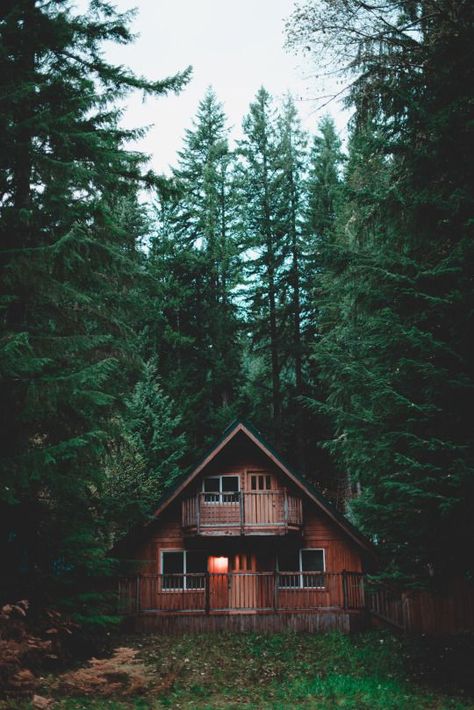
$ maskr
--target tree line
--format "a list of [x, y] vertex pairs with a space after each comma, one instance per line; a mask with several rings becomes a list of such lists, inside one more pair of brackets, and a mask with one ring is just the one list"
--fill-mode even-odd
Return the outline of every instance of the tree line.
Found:
[[154, 82], [105, 61], [103, 41], [131, 42], [130, 18], [99, 0], [82, 16], [68, 3], [23, 0], [7, 3], [0, 16], [2, 101], [0, 233], [2, 272], [0, 546], [5, 572], [2, 594], [35, 593], [40, 600], [59, 597], [79, 614], [102, 618], [99, 596], [92, 602], [90, 580], [114, 570], [110, 546], [131, 527], [147, 519], [157, 499], [236, 416], [251, 420], [299, 470], [326, 492], [379, 547], [384, 575], [424, 584], [472, 572], [464, 541], [472, 537], [473, 454], [472, 449], [473, 178], [470, 82], [474, 11], [468, 3], [439, 0], [369, 4], [357, 0], [313, 1], [298, 6], [288, 24], [289, 43], [338, 68], [348, 83], [347, 100], [353, 111], [345, 150], [330, 117], [322, 118], [311, 137], [303, 131], [291, 96], [278, 106], [261, 87], [242, 121], [242, 137], [231, 145], [225, 111], [211, 88], [204, 95], [170, 178], [155, 175], [130, 144], [142, 132], [122, 129], [117, 101], [136, 89], [152, 96], [184, 89], [191, 70]]

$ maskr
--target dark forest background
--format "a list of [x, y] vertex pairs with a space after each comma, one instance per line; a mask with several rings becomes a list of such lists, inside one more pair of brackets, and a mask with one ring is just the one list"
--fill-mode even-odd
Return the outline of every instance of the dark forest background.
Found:
[[472, 555], [465, 553], [473, 536], [473, 306], [473, 165], [474, 5], [467, 0], [380, 0], [316, 0], [299, 5], [288, 22], [288, 45], [324, 71], [340, 71], [352, 116], [344, 148], [329, 115], [308, 135], [302, 130], [292, 96], [277, 104], [262, 86], [243, 119], [243, 139], [231, 144], [225, 112], [211, 87], [203, 97], [170, 179], [152, 173], [132, 142], [143, 133], [121, 128], [119, 104], [131, 90], [154, 96], [184, 90], [192, 70], [156, 82], [107, 63], [102, 50], [105, 41], [131, 42], [130, 17], [97, 0], [80, 16], [69, 1], [6, 0], [0, 11], [1, 476], [0, 491], [1, 596], [26, 595], [42, 602], [59, 598], [80, 617], [105, 617], [91, 581], [116, 570], [109, 549], [129, 529], [147, 519], [160, 495], [194, 462], [236, 417], [248, 420], [294, 465], [353, 520], [379, 547], [383, 574], [406, 584], [442, 584], [447, 578], [473, 575]]

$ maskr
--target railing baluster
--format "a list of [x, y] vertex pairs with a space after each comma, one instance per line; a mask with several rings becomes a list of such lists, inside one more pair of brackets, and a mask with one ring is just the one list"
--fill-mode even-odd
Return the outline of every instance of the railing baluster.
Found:
[[279, 526], [285, 527], [302, 524], [302, 503], [301, 499], [290, 494], [286, 489], [275, 491], [251, 491], [235, 493], [219, 493], [213, 499], [213, 494], [200, 492], [182, 502], [181, 514], [182, 526], [186, 528], [195, 528], [196, 534], [205, 534], [207, 529], [233, 527], [239, 528], [241, 534], [245, 534], [247, 528]]
[[[294, 571], [253, 572], [244, 570], [225, 573], [192, 573], [188, 574], [140, 575], [119, 580], [118, 587], [118, 604], [123, 613], [139, 613], [146, 610], [151, 611], [178, 613], [190, 611], [200, 611], [207, 614], [214, 610], [219, 611], [229, 608], [236, 611], [273, 609], [276, 614], [282, 610], [310, 610], [337, 605], [344, 609], [365, 609], [365, 578], [362, 573], [345, 571], [341, 573]], [[401, 625], [403, 620], [403, 610], [398, 596], [383, 588], [369, 589], [367, 603], [369, 609]]]

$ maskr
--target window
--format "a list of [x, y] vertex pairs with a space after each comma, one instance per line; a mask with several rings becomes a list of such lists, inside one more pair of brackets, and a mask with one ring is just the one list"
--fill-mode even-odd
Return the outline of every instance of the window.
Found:
[[324, 586], [325, 556], [324, 549], [307, 549], [292, 550], [279, 553], [278, 558], [278, 569], [285, 574], [280, 574], [280, 582], [279, 586], [283, 588], [323, 588]]
[[204, 499], [206, 503], [234, 503], [239, 501], [239, 476], [231, 475], [206, 477], [203, 482]]
[[271, 476], [266, 474], [251, 474], [250, 479], [251, 486], [250, 484], [251, 491], [260, 491], [271, 490]]
[[205, 575], [207, 571], [207, 553], [197, 550], [183, 550], [179, 551], [162, 551], [161, 555], [162, 585], [162, 590], [182, 590], [203, 589], [205, 585]]

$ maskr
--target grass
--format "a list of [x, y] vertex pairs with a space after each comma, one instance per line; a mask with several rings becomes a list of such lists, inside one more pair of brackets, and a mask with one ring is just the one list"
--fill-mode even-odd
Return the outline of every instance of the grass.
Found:
[[[402, 639], [386, 632], [378, 631], [349, 637], [338, 633], [315, 635], [278, 634], [271, 636], [252, 634], [199, 635], [178, 637], [144, 636], [121, 639], [118, 645], [125, 645], [138, 649], [140, 658], [152, 672], [157, 684], [146, 696], [104, 700], [87, 698], [57, 698], [54, 708], [61, 710], [107, 710], [179, 708], [183, 709], [246, 708], [285, 710], [292, 708], [375, 710], [474, 709], [474, 701], [464, 696], [459, 683], [449, 675], [450, 661], [446, 645], [419, 640]], [[25, 710], [31, 705], [18, 701], [3, 708]], [[436, 682], [447, 671], [445, 688]]]

